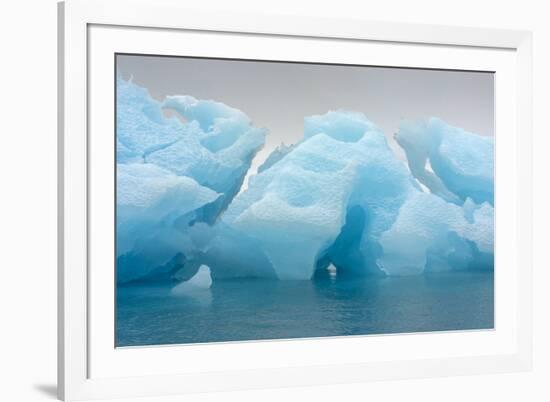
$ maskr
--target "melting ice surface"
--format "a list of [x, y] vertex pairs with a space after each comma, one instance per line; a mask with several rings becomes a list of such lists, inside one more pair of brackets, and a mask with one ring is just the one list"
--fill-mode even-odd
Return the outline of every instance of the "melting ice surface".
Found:
[[[117, 82], [117, 282], [185, 282], [194, 278], [202, 266], [207, 266], [212, 280], [235, 278], [269, 278], [283, 280], [309, 280], [320, 274], [336, 270], [338, 277], [403, 276], [436, 271], [493, 270], [493, 139], [467, 132], [434, 118], [417, 122], [403, 122], [395, 140], [405, 149], [408, 164], [398, 160], [390, 149], [383, 133], [361, 113], [340, 111], [305, 118], [303, 139], [291, 146], [277, 148], [249, 181], [247, 189], [239, 193], [244, 178], [256, 153], [264, 144], [266, 131], [253, 126], [246, 114], [221, 103], [184, 96], [170, 96], [161, 103], [151, 98], [145, 89], [119, 78]], [[182, 119], [164, 117], [163, 108], [175, 111]]]

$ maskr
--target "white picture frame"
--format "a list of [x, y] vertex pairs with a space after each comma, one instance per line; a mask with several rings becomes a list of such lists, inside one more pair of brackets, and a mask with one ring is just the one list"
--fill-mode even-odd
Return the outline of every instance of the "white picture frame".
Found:
[[[532, 38], [530, 32], [348, 20], [327, 20], [312, 18], [270, 15], [214, 14], [186, 9], [180, 0], [70, 0], [59, 4], [59, 232], [58, 393], [63, 400], [153, 396], [198, 392], [368, 381], [373, 380], [490, 373], [530, 370], [532, 358], [531, 308], [532, 252], [531, 145]], [[115, 351], [112, 339], [113, 297], [98, 297], [113, 292], [114, 281], [107, 265], [101, 270], [95, 268], [100, 260], [110, 258], [108, 250], [112, 228], [96, 222], [113, 222], [105, 210], [112, 202], [112, 183], [101, 184], [113, 169], [112, 152], [105, 143], [113, 139], [100, 133], [113, 130], [111, 86], [106, 87], [113, 65], [106, 62], [119, 51], [165, 54], [219, 55], [229, 57], [245, 40], [251, 58], [266, 58], [267, 49], [275, 60], [332, 60], [351, 64], [353, 49], [369, 50], [374, 65], [495, 71], [496, 135], [496, 280], [496, 329], [490, 333], [470, 332], [353, 337], [336, 339], [257, 342], [193, 346], [189, 345]], [[185, 37], [200, 46], [182, 48]], [[301, 53], [307, 40], [308, 54]]]

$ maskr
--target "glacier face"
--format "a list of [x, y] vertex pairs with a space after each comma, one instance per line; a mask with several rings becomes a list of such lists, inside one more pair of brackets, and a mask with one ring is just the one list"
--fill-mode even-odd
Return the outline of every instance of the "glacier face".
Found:
[[[221, 103], [184, 96], [171, 96], [158, 103], [142, 88], [119, 78], [117, 85], [117, 275], [119, 283], [134, 280], [191, 280], [206, 266], [213, 280], [236, 277], [261, 277], [285, 280], [305, 280], [334, 271], [339, 275], [409, 275], [438, 270], [493, 269], [493, 140], [450, 126], [438, 119], [403, 123], [395, 137], [406, 153], [407, 164], [396, 158], [381, 131], [361, 113], [337, 111], [305, 118], [303, 138], [294, 145], [277, 147], [249, 180], [247, 189], [239, 193], [244, 178], [256, 153], [264, 143], [265, 131], [254, 127], [245, 114]], [[162, 108], [174, 110], [182, 119], [164, 117]]]

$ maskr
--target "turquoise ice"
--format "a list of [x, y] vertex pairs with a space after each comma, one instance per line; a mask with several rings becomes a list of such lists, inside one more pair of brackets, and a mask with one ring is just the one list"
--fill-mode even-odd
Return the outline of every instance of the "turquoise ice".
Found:
[[[264, 144], [266, 130], [255, 127], [243, 112], [212, 100], [199, 100], [189, 96], [171, 96], [159, 102], [151, 98], [146, 90], [119, 78], [117, 82], [117, 274], [118, 282], [163, 280], [186, 281], [196, 277], [200, 267], [207, 266], [213, 280], [241, 277], [263, 277], [284, 280], [307, 280], [335, 269], [338, 276], [415, 275], [430, 271], [493, 269], [493, 140], [453, 127], [438, 119], [403, 123], [395, 137], [406, 153], [407, 161], [399, 160], [392, 151], [384, 134], [364, 114], [341, 110], [304, 118], [304, 137], [295, 144], [276, 148], [242, 190], [243, 181], [257, 152]], [[166, 118], [163, 109], [170, 109], [181, 117]]]
[[[253, 127], [249, 119], [241, 112], [214, 101], [200, 101], [190, 97], [169, 97], [163, 102], [153, 100], [145, 89], [118, 77], [117, 84], [117, 279], [124, 282], [141, 278], [155, 272], [169, 272], [180, 267], [187, 259], [185, 251], [195, 247], [189, 233], [194, 231], [193, 225], [202, 222], [213, 223], [239, 190], [246, 173], [255, 154], [264, 144], [265, 130]], [[174, 109], [182, 119], [165, 117], [164, 109]]]
[[[411, 122], [406, 122], [402, 124], [396, 136], [396, 140], [405, 150], [411, 172], [434, 193], [441, 195], [453, 202], [457, 202], [457, 198], [463, 201], [469, 198], [478, 203], [489, 202], [492, 206], [494, 198], [494, 146], [493, 137], [482, 136], [468, 132], [460, 128], [453, 127], [436, 118], [432, 118], [425, 121]], [[428, 161], [433, 173], [426, 169]]]
[[[469, 197], [464, 206], [448, 201], [444, 194], [425, 192], [403, 162], [395, 158], [382, 132], [362, 114], [341, 111], [305, 118], [305, 137], [289, 152], [259, 174], [252, 177], [247, 190], [236, 197], [222, 218], [222, 222], [232, 229], [232, 239], [240, 235], [248, 242], [255, 242], [255, 248], [264, 255], [262, 272], [273, 272], [278, 279], [310, 279], [317, 273], [325, 271], [331, 263], [336, 268], [339, 275], [370, 275], [374, 274], [405, 275], [418, 274], [428, 270], [467, 269], [486, 269], [492, 267], [493, 210], [490, 204], [477, 205]], [[246, 258], [237, 241], [232, 253]], [[225, 255], [220, 253], [213, 266], [223, 266]], [[222, 243], [226, 228], [217, 231]], [[251, 246], [245, 242], [247, 253]], [[234, 275], [242, 274], [237, 270], [233, 270]]]

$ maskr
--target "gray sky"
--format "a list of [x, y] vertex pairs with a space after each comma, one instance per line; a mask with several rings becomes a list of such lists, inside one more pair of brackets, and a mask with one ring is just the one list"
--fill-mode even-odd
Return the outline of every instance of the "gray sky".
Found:
[[316, 64], [167, 57], [118, 55], [117, 60], [118, 70], [126, 79], [132, 76], [135, 83], [148, 89], [150, 94], [159, 101], [168, 95], [190, 95], [196, 98], [216, 100], [241, 110], [248, 115], [256, 126], [268, 128], [269, 132], [266, 145], [253, 162], [252, 173], [261, 164], [272, 150], [282, 142], [289, 144], [297, 142], [303, 135], [303, 117], [315, 114], [323, 114], [330, 110], [343, 109], [362, 112], [384, 132], [398, 157], [403, 158], [403, 153], [392, 137], [402, 119], [416, 119], [439, 117], [448, 123], [482, 135], [494, 136], [494, 78], [492, 73], [469, 72]]

